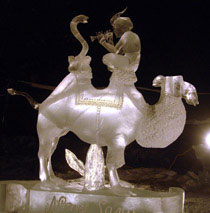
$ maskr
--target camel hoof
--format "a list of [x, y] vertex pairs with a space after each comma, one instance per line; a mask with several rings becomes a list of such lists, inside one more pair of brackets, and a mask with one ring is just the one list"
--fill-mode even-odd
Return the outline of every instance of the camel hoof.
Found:
[[57, 190], [61, 189], [56, 185], [55, 184], [55, 183], [50, 180], [45, 180], [47, 181], [40, 181], [39, 183], [35, 184], [36, 185], [32, 188], [37, 189], [50, 190], [54, 189]]
[[112, 186], [112, 188], [111, 188], [113, 193], [116, 195], [121, 196], [136, 196], [136, 194], [130, 190], [128, 189], [130, 188], [119, 186], [121, 185], [116, 185], [118, 186]]
[[49, 178], [51, 179], [49, 180], [53, 183], [55, 184], [53, 185], [60, 186], [64, 186], [68, 185], [68, 182], [61, 178], [54, 176]]
[[129, 188], [133, 188], [136, 187], [132, 184], [126, 181], [120, 180], [120, 184], [122, 187]]

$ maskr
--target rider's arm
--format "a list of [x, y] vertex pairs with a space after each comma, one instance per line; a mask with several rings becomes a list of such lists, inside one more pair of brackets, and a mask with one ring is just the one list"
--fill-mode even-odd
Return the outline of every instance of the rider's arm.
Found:
[[119, 54], [120, 50], [122, 49], [123, 45], [122, 41], [120, 39], [119, 41], [115, 46], [107, 42], [106, 41], [105, 37], [102, 37], [99, 41], [100, 44], [111, 53], [114, 53]]

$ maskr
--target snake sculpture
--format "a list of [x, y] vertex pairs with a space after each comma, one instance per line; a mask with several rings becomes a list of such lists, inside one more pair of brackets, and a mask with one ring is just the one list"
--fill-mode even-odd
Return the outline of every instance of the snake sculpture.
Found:
[[69, 61], [69, 72], [78, 72], [73, 74], [85, 75], [83, 77], [91, 78], [92, 77], [91, 73], [91, 69], [90, 65], [91, 57], [86, 55], [88, 51], [89, 47], [87, 43], [78, 30], [77, 25], [80, 23], [87, 23], [88, 17], [84, 15], [81, 15], [74, 17], [70, 23], [70, 28], [72, 33], [78, 40], [81, 44], [82, 45], [82, 49], [79, 54], [75, 57], [74, 56], [70, 56], [68, 57]]
[[[111, 188], [115, 194], [122, 195], [134, 195], [131, 189], [123, 187], [118, 176], [117, 169], [124, 165], [124, 151], [126, 146], [135, 140], [143, 147], [150, 147], [163, 148], [174, 142], [182, 132], [185, 124], [186, 116], [186, 112], [182, 101], [182, 97], [189, 104], [194, 105], [198, 104], [198, 99], [196, 90], [194, 86], [184, 81], [182, 76], [171, 76], [167, 77], [161, 76], [156, 77], [153, 82], [153, 86], [157, 87], [161, 87], [161, 95], [159, 101], [154, 105], [147, 104], [142, 95], [139, 101], [145, 111], [141, 111], [126, 93], [123, 94], [123, 100], [120, 105], [113, 105], [108, 101], [113, 97], [109, 89], [100, 90], [94, 89], [90, 82], [90, 75], [85, 74], [91, 72], [90, 64], [90, 57], [86, 56], [88, 49], [88, 45], [77, 31], [77, 23], [87, 23], [87, 16], [76, 16], [71, 23], [71, 28], [72, 32], [81, 43], [83, 48], [78, 56], [69, 58], [69, 71], [71, 72], [57, 87], [45, 101], [39, 104], [34, 101], [29, 102], [35, 104], [34, 108], [38, 109], [37, 129], [39, 140], [39, 150], [38, 154], [40, 167], [39, 172], [39, 176], [42, 183], [51, 183], [56, 184], [61, 183], [52, 170], [51, 158], [57, 146], [59, 139], [70, 131], [74, 132], [83, 141], [90, 144], [96, 144], [100, 147], [104, 146], [108, 147], [107, 151], [106, 164], [108, 171]], [[88, 100], [84, 99], [84, 102], [77, 102], [78, 91], [86, 94], [91, 93], [92, 99]], [[109, 99], [103, 99], [97, 95], [102, 95], [106, 94]], [[18, 94], [18, 92], [10, 90], [8, 91], [13, 94]]]

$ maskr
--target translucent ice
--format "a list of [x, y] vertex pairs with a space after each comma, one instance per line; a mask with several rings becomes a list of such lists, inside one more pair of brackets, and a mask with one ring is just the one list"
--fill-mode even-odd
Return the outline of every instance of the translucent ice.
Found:
[[92, 145], [91, 145], [89, 150], [88, 151], [86, 159], [85, 168], [85, 183], [84, 188], [88, 190], [88, 191], [97, 190], [104, 188], [105, 184], [105, 168], [103, 151], [102, 150], [98, 145], [94, 144]]
[[[0, 194], [1, 192], [0, 201], [0, 212], [6, 212], [34, 213], [47, 212], [51, 213], [84, 212], [90, 213], [95, 212], [123, 212], [136, 213], [147, 212], [156, 213], [160, 212], [169, 213], [179, 213], [183, 212], [184, 206], [184, 191], [179, 188], [170, 188], [168, 192], [154, 192], [141, 189], [135, 189], [136, 197], [115, 196], [110, 189], [104, 189], [99, 191], [85, 192], [75, 192], [70, 190], [66, 191], [60, 190], [53, 190], [47, 191], [34, 188], [34, 183], [27, 181], [9, 181], [7, 182], [0, 182]], [[5, 203], [9, 203], [8, 204], [5, 210]], [[5, 194], [5, 188], [7, 188], [7, 194]], [[8, 185], [13, 185], [13, 187], [8, 187]], [[16, 195], [15, 200], [14, 195]]]
[[[113, 192], [118, 195], [134, 195], [131, 190], [122, 186], [117, 171], [118, 168], [124, 165], [124, 151], [126, 146], [135, 140], [143, 147], [162, 148], [167, 146], [177, 139], [182, 132], [185, 124], [186, 114], [182, 99], [183, 97], [188, 104], [197, 105], [198, 101], [196, 90], [194, 86], [184, 81], [182, 76], [158, 76], [153, 81], [153, 86], [162, 88], [160, 98], [157, 104], [151, 106], [146, 103], [141, 93], [136, 89], [134, 84], [137, 80], [135, 73], [137, 71], [140, 61], [141, 44], [138, 35], [132, 31], [133, 24], [129, 17], [119, 17], [126, 11], [122, 11], [112, 17], [110, 22], [113, 27], [114, 34], [119, 40], [116, 45], [113, 42], [111, 33], [107, 35], [101, 34], [96, 36], [100, 44], [110, 52], [103, 57], [103, 62], [112, 73], [109, 86], [103, 90], [98, 90], [91, 85], [92, 71], [90, 65], [91, 57], [86, 55], [88, 51], [88, 44], [81, 35], [77, 28], [78, 23], [87, 23], [88, 17], [83, 15], [76, 16], [70, 23], [71, 30], [76, 39], [81, 43], [82, 47], [80, 53], [76, 56], [69, 56], [69, 72], [70, 72], [43, 103], [39, 104], [32, 102], [39, 110], [37, 125], [37, 130], [39, 138], [39, 152], [40, 172], [39, 176], [41, 181], [58, 185], [63, 183], [54, 174], [51, 163], [51, 157], [57, 146], [60, 137], [66, 134], [70, 131], [74, 132], [80, 139], [89, 144], [94, 144], [89, 151], [85, 168], [85, 172], [88, 188], [97, 189], [103, 184], [104, 171], [103, 158], [100, 147], [104, 146], [108, 147], [106, 162], [111, 187]], [[74, 155], [69, 156], [75, 163], [74, 168], [82, 173], [83, 167]], [[100, 180], [98, 183], [96, 176], [99, 175]], [[19, 94], [16, 90], [11, 94]]]
[[92, 143], [87, 153], [86, 162], [84, 166], [83, 162], [78, 159], [75, 154], [71, 152], [72, 151], [66, 149], [66, 159], [69, 166], [76, 171], [82, 176], [84, 176], [84, 180], [82, 179], [80, 180], [82, 185], [84, 185], [84, 189], [90, 191], [97, 190], [101, 189], [105, 187], [105, 166], [104, 157], [102, 149], [97, 145]]
[[66, 148], [65, 153], [66, 160], [70, 167], [76, 171], [82, 176], [84, 176], [85, 172], [85, 167], [82, 161], [79, 160], [74, 153], [67, 149]]

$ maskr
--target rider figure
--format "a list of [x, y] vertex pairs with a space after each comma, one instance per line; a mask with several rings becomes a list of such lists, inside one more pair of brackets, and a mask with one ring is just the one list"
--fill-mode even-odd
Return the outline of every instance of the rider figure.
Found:
[[127, 17], [120, 17], [121, 14], [125, 12], [126, 9], [116, 14], [111, 18], [110, 22], [113, 27], [114, 34], [118, 38], [120, 38], [116, 45], [107, 42], [105, 36], [101, 36], [99, 43], [104, 47], [110, 52], [103, 57], [103, 63], [107, 66], [109, 71], [113, 72], [110, 81], [110, 85], [120, 87], [124, 90], [129, 97], [138, 108], [141, 106], [138, 104], [143, 102], [139, 100], [143, 98], [143, 96], [137, 90], [134, 85], [137, 80], [135, 73], [138, 68], [140, 61], [140, 55], [141, 47], [140, 40], [137, 34], [131, 31], [133, 27], [132, 21]]

